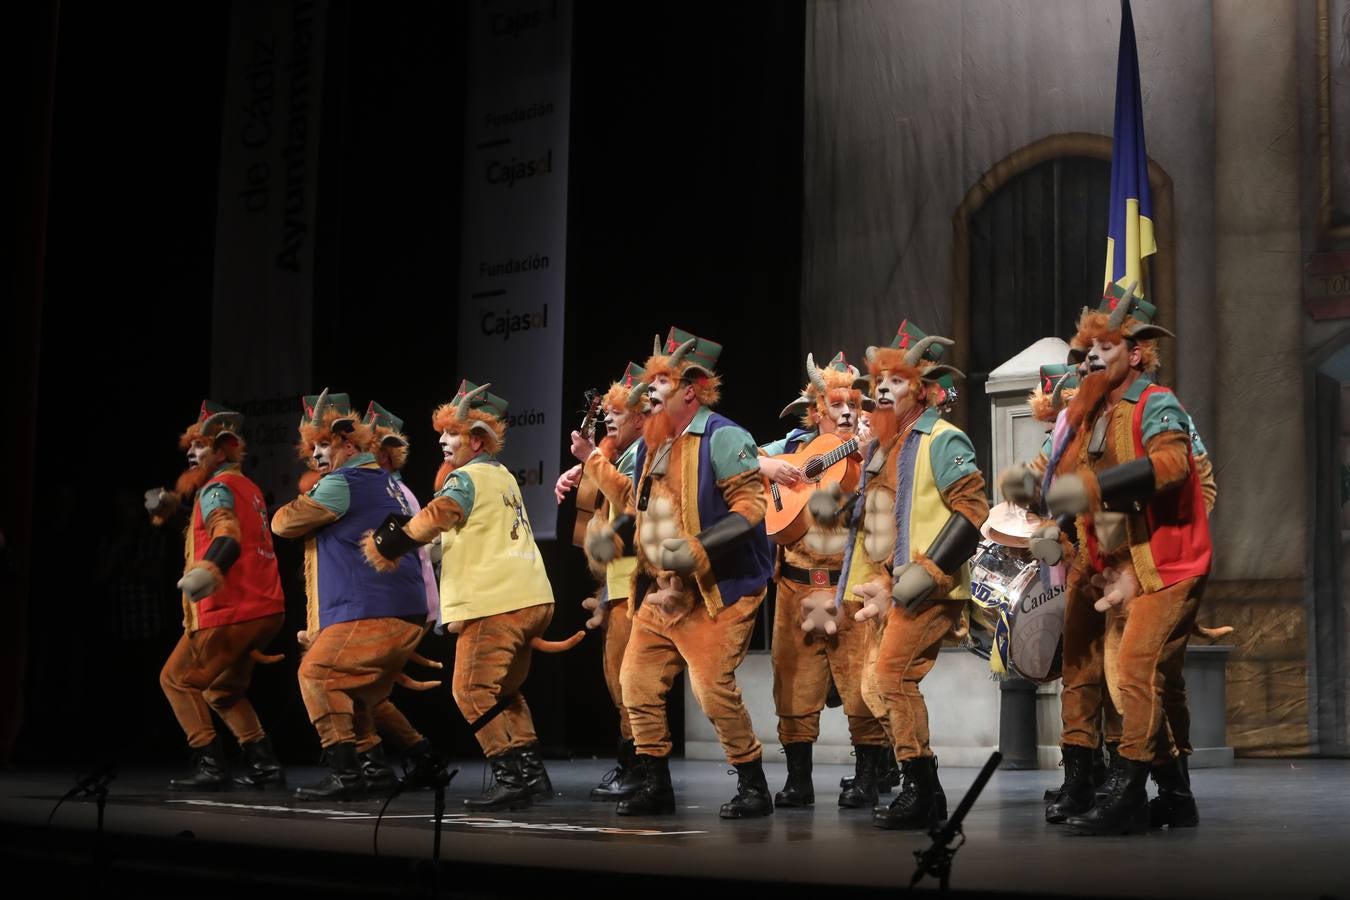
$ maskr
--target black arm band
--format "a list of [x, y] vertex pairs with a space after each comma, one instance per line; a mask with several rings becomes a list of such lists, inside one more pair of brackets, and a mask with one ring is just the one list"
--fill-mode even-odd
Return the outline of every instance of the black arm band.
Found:
[[612, 529], [622, 542], [622, 551], [624, 556], [635, 556], [634, 543], [636, 521], [634, 516], [624, 514], [617, 517], [610, 523]]
[[723, 555], [739, 545], [751, 535], [754, 529], [744, 517], [735, 513], [731, 513], [701, 532], [696, 538], [710, 559]]
[[926, 552], [928, 559], [944, 574], [951, 575], [973, 556], [982, 537], [980, 530], [963, 515], [959, 513], [952, 513], [943, 527]]
[[410, 520], [410, 517], [391, 513], [373, 533], [373, 541], [378, 552], [387, 560], [395, 560], [419, 546], [403, 529], [403, 525]]
[[1155, 494], [1155, 476], [1151, 460], [1146, 456], [1100, 471], [1097, 476], [1103, 508], [1110, 511], [1128, 512], [1142, 510], [1142, 504]]
[[239, 542], [235, 538], [227, 536], [219, 536], [214, 539], [207, 549], [203, 557], [204, 561], [212, 563], [224, 575], [239, 558], [241, 550]]

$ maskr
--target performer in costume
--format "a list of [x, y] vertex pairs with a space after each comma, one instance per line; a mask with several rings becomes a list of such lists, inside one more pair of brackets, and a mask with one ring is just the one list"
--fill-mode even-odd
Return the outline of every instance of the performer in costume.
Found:
[[[959, 372], [936, 361], [949, 339], [925, 335], [906, 320], [888, 349], [868, 348], [867, 357], [877, 409], [871, 416], [874, 441], [864, 468], [865, 489], [855, 508], [854, 535], [846, 560], [845, 586], [864, 602], [855, 619], [882, 619], [872, 646], [876, 662], [865, 675], [864, 697], [876, 715], [887, 719], [894, 754], [902, 768], [902, 786], [889, 807], [874, 814], [874, 826], [887, 829], [927, 828], [946, 816], [946, 802], [929, 742], [927, 710], [918, 684], [935, 663], [943, 641], [962, 627], [965, 604], [969, 597], [968, 561], [978, 544], [988, 505], [972, 445], [964, 432], [942, 419], [940, 407], [950, 402], [951, 389], [938, 380]], [[822, 490], [812, 497], [812, 511], [820, 520], [838, 497]]]
[[170, 780], [170, 790], [218, 790], [230, 787], [228, 765], [210, 713], [214, 710], [232, 731], [241, 746], [245, 766], [234, 773], [233, 783], [252, 788], [285, 787], [284, 772], [246, 694], [256, 661], [273, 661], [260, 653], [283, 627], [284, 603], [261, 490], [240, 471], [246, 445], [241, 435], [242, 416], [208, 400], [203, 401], [197, 421], [182, 434], [179, 444], [187, 451], [188, 469], [179, 477], [175, 492], [156, 488], [147, 492], [147, 508], [156, 522], [161, 525], [190, 497], [193, 503], [185, 536], [185, 571], [177, 586], [183, 593], [184, 632], [161, 671], [160, 684], [187, 739], [195, 770], [190, 775]]
[[[642, 784], [636, 794], [616, 805], [619, 815], [670, 814], [676, 804], [667, 760], [672, 746], [666, 714], [666, 697], [676, 672], [686, 667], [694, 695], [713, 724], [728, 760], [738, 773], [737, 794], [719, 810], [723, 819], [770, 815], [774, 809], [762, 766], [762, 751], [735, 679], [735, 671], [744, 657], [772, 570], [772, 555], [762, 522], [765, 508], [755, 444], [746, 431], [710, 409], [718, 401], [720, 381], [714, 370], [721, 346], [672, 327], [664, 348], [658, 337], [636, 392], [647, 392], [651, 407], [637, 451], [636, 541], [639, 563], [631, 596], [639, 603], [621, 670], [623, 700], [630, 716]], [[588, 544], [598, 559], [626, 526], [622, 517]]]
[[[403, 786], [409, 789], [430, 787], [442, 777], [446, 759], [434, 751], [429, 740], [417, 730], [393, 702], [391, 694], [369, 711], [375, 731], [391, 740], [404, 756]], [[382, 469], [389, 473], [401, 490], [414, 515], [421, 509], [419, 502], [400, 474], [408, 458], [409, 444], [403, 432], [403, 421], [376, 402], [370, 401], [364, 420], [373, 435], [372, 451]], [[439, 594], [428, 547], [418, 549], [418, 560], [426, 595], [427, 618], [424, 633], [440, 623]], [[363, 727], [356, 730], [369, 734], [364, 740], [358, 740], [358, 752], [368, 762], [362, 767], [368, 783], [383, 784], [385, 766], [379, 743], [371, 743], [370, 729]], [[411, 690], [429, 690], [441, 685], [440, 681], [414, 681], [404, 674], [396, 682]], [[428, 668], [441, 669], [442, 663], [422, 657], [415, 649], [408, 661]]]
[[[1158, 737], [1169, 722], [1163, 700], [1167, 673], [1178, 673], [1210, 566], [1211, 548], [1203, 490], [1193, 458], [1190, 420], [1172, 392], [1153, 383], [1149, 374], [1157, 368], [1156, 338], [1170, 333], [1147, 322], [1152, 310], [1130, 290], [1108, 294], [1109, 316], [1089, 313], [1080, 320], [1080, 334], [1090, 333], [1089, 373], [1067, 411], [1071, 437], [1050, 461], [1054, 477], [1044, 496], [1053, 515], [1077, 515], [1082, 545], [1069, 581], [1064, 639], [1066, 659], [1103, 637], [1104, 618], [1083, 599], [1094, 573], [1111, 580], [1108, 569], [1136, 581], [1114, 591], [1129, 609], [1120, 637], [1118, 674], [1122, 730], [1119, 752], [1101, 798], [1085, 813], [1067, 819], [1072, 831], [1087, 834], [1131, 832], [1150, 825], [1146, 780], [1154, 770], [1168, 802], [1193, 800], [1182, 762], [1159, 751], [1166, 742]], [[1095, 747], [1100, 684], [1074, 684], [1066, 677], [1062, 706], [1065, 745]]]
[[[494, 458], [503, 446], [507, 401], [466, 380], [462, 382], [454, 400], [437, 408], [432, 418], [446, 459], [455, 465], [435, 497], [411, 519], [389, 518], [365, 542], [366, 559], [382, 572], [406, 564], [405, 553], [442, 536], [441, 612], [448, 629], [459, 631], [452, 688], [456, 703], [475, 732], [492, 770], [494, 782], [481, 797], [464, 801], [471, 810], [521, 809], [552, 795], [552, 785], [543, 764], [529, 708], [520, 691], [529, 671], [532, 649], [550, 649], [541, 638], [553, 616], [553, 594], [514, 475]], [[579, 633], [559, 648], [573, 645], [583, 633]]]
[[[332, 772], [317, 783], [296, 790], [297, 800], [339, 800], [393, 787], [394, 776], [378, 752], [371, 711], [385, 700], [423, 633], [427, 615], [425, 587], [416, 557], [404, 561], [393, 576], [382, 576], [366, 564], [361, 545], [362, 537], [392, 514], [412, 515], [406, 499], [391, 475], [382, 469], [371, 451], [374, 441], [372, 427], [359, 420], [343, 396], [324, 393], [302, 399], [306, 414], [300, 430], [303, 449], [309, 447], [322, 478], [308, 491], [274, 513], [271, 530], [280, 537], [305, 539], [305, 575], [307, 598], [307, 627], [300, 640], [309, 643], [298, 671], [302, 696]], [[358, 742], [369, 749], [359, 754]]]
[[[630, 523], [635, 512], [632, 487], [634, 459], [645, 416], [646, 394], [633, 390], [642, 378], [642, 367], [630, 362], [622, 379], [611, 384], [602, 401], [606, 434], [597, 448], [589, 435], [572, 432], [572, 452], [581, 462], [559, 479], [559, 501], [580, 479], [588, 479], [596, 485], [605, 501], [588, 524], [588, 537], [597, 534], [603, 524], [610, 525], [622, 516]], [[618, 715], [620, 737], [616, 765], [589, 794], [593, 801], [618, 801], [633, 796], [641, 782], [635, 764], [636, 748], [622, 693], [621, 666], [631, 632], [633, 611], [628, 599], [637, 562], [628, 533], [629, 542], [613, 549], [605, 547], [603, 561], [587, 554], [588, 563], [602, 583], [596, 595], [582, 604], [592, 614], [586, 628], [604, 628], [603, 673]]]
[[[847, 808], [870, 808], [878, 801], [878, 777], [891, 746], [881, 725], [863, 700], [861, 690], [868, 627], [853, 620], [859, 604], [850, 597], [836, 607], [835, 589], [838, 584], [848, 533], [837, 510], [827, 526], [816, 521], [808, 510], [802, 510], [808, 521], [804, 534], [778, 549], [772, 649], [775, 705], [779, 720], [778, 733], [787, 761], [787, 782], [774, 799], [776, 808], [813, 805], [812, 748], [819, 735], [819, 717], [832, 682], [842, 700], [856, 759], [855, 776], [842, 789], [837, 805]], [[861, 409], [864, 380], [839, 352], [825, 369], [818, 368], [809, 353], [806, 362], [809, 381], [801, 396], [782, 412], [800, 414], [802, 423], [781, 440], [760, 447], [759, 469], [769, 480], [791, 488], [804, 478], [799, 468], [774, 456], [796, 452], [822, 434], [832, 434], [846, 440], [854, 436]], [[851, 506], [861, 473], [856, 453], [847, 458], [839, 506]]]

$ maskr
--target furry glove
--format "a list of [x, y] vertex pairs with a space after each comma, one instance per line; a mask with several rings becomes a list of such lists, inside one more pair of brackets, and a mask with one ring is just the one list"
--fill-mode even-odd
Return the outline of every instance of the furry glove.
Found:
[[841, 507], [842, 490], [839, 484], [835, 481], [824, 488], [814, 491], [808, 499], [808, 508], [815, 522], [827, 527], [832, 526], [842, 512]]
[[925, 567], [914, 561], [894, 569], [891, 596], [894, 602], [907, 610], [911, 609], [928, 596], [937, 586], [937, 582]]
[[1004, 498], [1012, 503], [1024, 506], [1030, 505], [1034, 501], [1036, 494], [1036, 479], [1029, 467], [1023, 464], [1016, 464], [1004, 470], [999, 479], [1000, 490]]
[[217, 579], [214, 573], [206, 567], [193, 567], [175, 585], [193, 602], [198, 602], [211, 594], [215, 588]]

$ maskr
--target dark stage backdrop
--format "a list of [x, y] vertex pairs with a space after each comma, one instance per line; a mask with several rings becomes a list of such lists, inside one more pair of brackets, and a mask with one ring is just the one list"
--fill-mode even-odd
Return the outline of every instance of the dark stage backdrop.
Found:
[[[221, 120], [229, 33], [228, 5], [137, 7], [66, 3], [61, 8], [55, 82], [47, 265], [42, 309], [33, 557], [22, 760], [179, 759], [183, 740], [157, 687], [157, 670], [177, 638], [179, 611], [172, 585], [182, 564], [178, 536], [149, 528], [139, 503], [145, 487], [171, 483], [183, 465], [175, 440], [210, 387], [211, 305]], [[799, 337], [803, 49], [802, 3], [704, 3], [626, 6], [578, 3], [574, 22], [566, 362], [558, 377], [564, 410], [576, 409], [585, 387], [604, 387], [673, 323], [723, 343], [724, 411], [765, 441], [783, 433], [775, 414], [802, 385], [804, 351], [829, 354], [835, 347], [803, 347]], [[294, 315], [293, 328], [311, 335], [314, 386], [349, 391], [360, 405], [373, 398], [405, 417], [413, 449], [406, 480], [426, 498], [438, 460], [428, 415], [460, 378], [453, 334], [457, 285], [465, 55], [463, 14], [458, 4], [329, 3], [319, 162], [312, 315]], [[538, 657], [526, 688], [544, 743], [555, 752], [609, 754], [618, 731], [600, 673], [600, 640], [594, 635], [568, 655]], [[290, 619], [274, 649], [287, 651], [287, 661], [259, 671], [252, 694], [285, 759], [312, 763], [318, 751], [294, 682], [295, 633], [303, 617], [296, 548], [281, 541]], [[565, 540], [542, 545], [558, 604], [551, 638], [579, 628], [589, 581], [580, 554]], [[395, 699], [428, 735], [465, 754], [477, 749], [445, 690]], [[244, 345], [226, 365], [265, 367], [274, 363]], [[423, 651], [450, 662], [454, 643], [431, 637]], [[559, 534], [571, 533], [571, 501], [560, 511]], [[560, 459], [572, 422], [557, 429]]]

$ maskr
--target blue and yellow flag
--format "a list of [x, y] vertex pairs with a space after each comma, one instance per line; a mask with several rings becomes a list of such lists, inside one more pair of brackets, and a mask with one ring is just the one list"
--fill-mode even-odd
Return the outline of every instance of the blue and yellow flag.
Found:
[[1123, 296], [1123, 290], [1133, 282], [1138, 284], [1136, 295], [1144, 297], [1142, 259], [1156, 252], [1146, 149], [1136, 41], [1129, 0], [1122, 0], [1122, 18], [1118, 54], [1111, 176], [1111, 194], [1104, 279], [1104, 295], [1117, 284], [1116, 296]]

